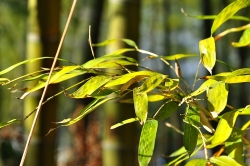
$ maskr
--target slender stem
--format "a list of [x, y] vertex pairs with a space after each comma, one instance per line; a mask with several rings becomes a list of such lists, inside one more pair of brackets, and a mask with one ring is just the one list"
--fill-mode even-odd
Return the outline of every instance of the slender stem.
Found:
[[60, 51], [62, 46], [62, 44], [66, 35], [67, 30], [73, 13], [77, 0], [74, 0], [72, 5], [71, 8], [66, 24], [60, 41], [55, 57], [52, 65], [50, 71], [49, 75], [40, 100], [37, 109], [37, 111], [34, 118], [29, 134], [25, 147], [20, 164], [20, 166], [23, 166], [28, 150], [29, 146], [36, 123], [39, 116], [40, 111], [42, 106], [43, 101], [45, 97], [46, 92], [48, 88], [49, 82], [51, 78], [53, 70], [54, 70], [57, 60], [59, 56]]

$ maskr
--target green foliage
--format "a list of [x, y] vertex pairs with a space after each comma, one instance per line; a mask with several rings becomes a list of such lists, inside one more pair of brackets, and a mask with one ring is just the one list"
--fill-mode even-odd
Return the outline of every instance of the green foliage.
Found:
[[[62, 82], [84, 74], [90, 73], [95, 75], [88, 79], [84, 80], [69, 87], [54, 96], [64, 93], [68, 98], [95, 98], [92, 102], [79, 112], [78, 116], [72, 119], [67, 118], [57, 123], [58, 127], [71, 125], [77, 122], [103, 104], [111, 100], [119, 99], [119, 102], [134, 104], [134, 108], [136, 117], [132, 117], [112, 126], [111, 129], [133, 122], [139, 122], [143, 127], [140, 138], [138, 153], [138, 159], [141, 166], [146, 166], [150, 161], [153, 154], [158, 125], [158, 121], [167, 119], [183, 105], [186, 107], [186, 112], [183, 118], [184, 128], [183, 144], [185, 145], [168, 156], [174, 159], [166, 165], [176, 164], [177, 165], [195, 155], [200, 149], [204, 149], [205, 155], [205, 159], [192, 159], [187, 162], [186, 166], [193, 165], [201, 166], [210, 165], [244, 165], [244, 153], [243, 149], [249, 147], [249, 142], [244, 137], [245, 131], [250, 124], [249, 120], [241, 129], [234, 126], [239, 115], [244, 116], [250, 116], [250, 110], [249, 105], [241, 108], [232, 108], [228, 102], [229, 84], [250, 82], [250, 68], [244, 68], [233, 70], [224, 62], [216, 60], [216, 41], [229, 33], [229, 29], [217, 36], [212, 36], [217, 29], [225, 22], [229, 19], [249, 21], [249, 18], [242, 16], [233, 16], [237, 11], [250, 5], [250, 0], [236, 0], [226, 7], [216, 16], [190, 16], [201, 19], [215, 19], [211, 28], [211, 37], [199, 41], [200, 56], [200, 60], [205, 68], [212, 74], [212, 70], [216, 62], [228, 67], [229, 71], [225, 71], [214, 75], [203, 76], [199, 79], [205, 80], [196, 90], [191, 91], [185, 80], [181, 74], [179, 65], [177, 61], [186, 58], [192, 58], [198, 54], [176, 54], [168, 56], [162, 56], [140, 49], [132, 40], [126, 39], [115, 39], [107, 40], [101, 43], [92, 45], [100, 47], [108, 45], [118, 40], [126, 43], [129, 47], [115, 51], [89, 61], [80, 65], [72, 65], [57, 67], [53, 72], [49, 84], [54, 84]], [[29, 73], [16, 79], [4, 78], [0, 78], [0, 84], [5, 85], [16, 84], [12, 88], [16, 87], [20, 81], [37, 81], [37, 86], [25, 88], [24, 93], [19, 99], [23, 99], [29, 94], [45, 87], [46, 82], [48, 78], [49, 69], [43, 69], [34, 73]], [[158, 58], [172, 69], [176, 73], [176, 77], [172, 78], [161, 73], [153, 71], [140, 65], [134, 58], [126, 56], [125, 53], [136, 51], [146, 55], [150, 58]], [[232, 44], [235, 47], [249, 46], [250, 41], [249, 32], [249, 25], [234, 29], [234, 30], [241, 31], [245, 30], [239, 41]], [[163, 103], [153, 116], [149, 118], [148, 111], [148, 103], [162, 101]], [[0, 75], [10, 72], [20, 65], [52, 57], [45, 57], [24, 61], [16, 64], [0, 72]], [[208, 148], [213, 148], [219, 146], [223, 147], [214, 155], [209, 157], [207, 152]], [[15, 119], [6, 122], [0, 123], [0, 128], [15, 123], [19, 123], [23, 121]], [[198, 101], [197, 97], [206, 91], [206, 104]], [[138, 71], [130, 70], [128, 66], [136, 66], [144, 70]], [[218, 125], [216, 129], [212, 128], [211, 121], [218, 121]], [[74, 87], [81, 85], [76, 91], [69, 93], [67, 91]], [[169, 61], [175, 61], [175, 67], [171, 66]], [[205, 134], [203, 130], [200, 130], [201, 126], [210, 134]], [[232, 110], [225, 112], [227, 106]], [[224, 150], [226, 155], [221, 155]]]

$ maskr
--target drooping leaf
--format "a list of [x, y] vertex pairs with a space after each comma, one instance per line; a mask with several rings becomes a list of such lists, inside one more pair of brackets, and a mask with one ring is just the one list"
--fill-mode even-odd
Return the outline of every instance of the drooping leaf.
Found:
[[13, 119], [11, 120], [10, 120], [6, 122], [1, 122], [0, 125], [0, 129], [6, 126], [16, 123], [21, 123], [22, 121], [23, 120]]
[[114, 77], [114, 80], [108, 82], [105, 86], [106, 87], [110, 87], [119, 85], [123, 84], [127, 82], [133, 78], [137, 76], [150, 76], [155, 74], [155, 72], [149, 71], [145, 71], [147, 70], [143, 71], [134, 72], [122, 75], [123, 76]]
[[215, 42], [213, 37], [209, 37], [209, 38], [202, 40], [199, 42], [200, 57], [202, 61], [203, 66], [211, 73], [209, 74], [212, 74], [212, 70], [216, 62], [216, 55]]
[[97, 76], [93, 77], [89, 80], [77, 90], [76, 91], [72, 93], [67, 95], [68, 97], [75, 98], [85, 98], [91, 96], [92, 93], [94, 92], [110, 80], [113, 78], [111, 76], [107, 76], [99, 75], [101, 76]]
[[207, 103], [208, 109], [214, 118], [215, 118], [223, 111], [227, 104], [228, 92], [228, 85], [225, 83], [220, 81], [220, 82], [215, 83], [213, 86], [207, 89]]
[[134, 88], [133, 91], [133, 95], [134, 103], [135, 113], [136, 115], [139, 119], [141, 124], [144, 124], [146, 122], [148, 111], [148, 100], [146, 92], [144, 92], [142, 93], [139, 88]]
[[200, 117], [201, 123], [204, 129], [206, 129], [208, 132], [213, 133], [215, 131], [211, 124], [210, 124], [208, 119], [202, 111], [200, 111]]
[[233, 128], [233, 130], [230, 136], [226, 142], [225, 141], [226, 150], [227, 154], [234, 159], [239, 163], [244, 163], [244, 154], [243, 145], [241, 137], [246, 134], [245, 133], [245, 132], [237, 128]]
[[111, 125], [111, 129], [114, 129], [123, 125], [134, 122], [140, 120], [137, 118], [132, 118], [125, 120], [112, 126]]
[[186, 112], [185, 121], [188, 122], [184, 124], [184, 139], [183, 137], [184, 146], [187, 151], [189, 155], [190, 156], [193, 152], [196, 146], [198, 138], [198, 134], [199, 134], [198, 130], [193, 126], [199, 127], [200, 123], [200, 120], [199, 111], [196, 107], [190, 106], [191, 107], [187, 107]]
[[207, 162], [207, 160], [205, 159], [193, 159], [191, 160], [184, 165], [186, 166], [206, 166]]
[[209, 145], [211, 147], [218, 145], [224, 142], [228, 139], [231, 134], [236, 120], [239, 113], [238, 111], [231, 111], [222, 115], [221, 119], [220, 119], [217, 127], [211, 142], [211, 146]]
[[230, 4], [219, 13], [215, 19], [212, 26], [211, 31], [211, 35], [225, 22], [229, 19], [237, 12], [241, 9], [246, 7], [250, 5], [250, 1], [248, 0], [237, 0], [235, 1]]
[[247, 28], [242, 35], [239, 41], [240, 42], [232, 42], [232, 45], [235, 47], [242, 47], [250, 45], [250, 36], [249, 38], [250, 34], [250, 28]]
[[154, 119], [159, 120], [157, 121], [163, 120], [169, 117], [178, 107], [178, 105], [179, 103], [175, 101], [170, 101], [168, 102], [167, 102], [162, 106], [160, 108], [155, 114], [153, 117]]
[[152, 76], [147, 79], [140, 87], [140, 92], [144, 92], [146, 93], [152, 90], [158, 86], [166, 77], [166, 75], [160, 74], [156, 74]]
[[216, 157], [211, 157], [210, 160], [211, 163], [221, 166], [246, 166], [246, 164], [243, 164], [243, 165], [239, 163], [232, 158], [228, 156], [220, 156]]
[[150, 161], [153, 154], [155, 143], [156, 136], [157, 132], [158, 125], [158, 121], [154, 120], [147, 120], [145, 124], [143, 126], [140, 138], [138, 152], [138, 157], [139, 165], [142, 166], [147, 166]]

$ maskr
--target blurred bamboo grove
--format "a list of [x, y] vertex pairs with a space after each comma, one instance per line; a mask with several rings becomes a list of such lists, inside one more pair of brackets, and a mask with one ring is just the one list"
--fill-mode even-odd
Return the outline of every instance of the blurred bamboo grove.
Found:
[[[216, 14], [233, 0], [224, 0], [220, 1], [212, 0], [127, 0], [78, 0], [61, 52], [60, 57], [68, 60], [76, 64], [81, 64], [93, 58], [88, 41], [89, 25], [91, 25], [91, 36], [93, 44], [107, 39], [118, 38], [128, 38], [134, 40], [142, 49], [162, 55], [169, 55], [181, 53], [199, 54], [197, 43], [202, 39], [209, 37], [212, 20], [202, 20], [186, 17], [180, 10], [184, 9], [189, 15], [212, 15]], [[26, 165], [48, 166], [55, 165], [62, 166], [81, 165], [96, 166], [100, 165], [109, 166], [119, 166], [138, 165], [137, 156], [137, 147], [140, 134], [141, 126], [136, 124], [130, 124], [114, 130], [109, 130], [110, 126], [130, 117], [134, 117], [133, 107], [125, 105], [119, 106], [114, 102], [106, 105], [88, 115], [79, 122], [69, 127], [61, 127], [45, 136], [50, 128], [54, 127], [53, 123], [69, 117], [76, 116], [79, 110], [87, 105], [92, 99], [74, 100], [62, 95], [44, 105], [40, 116], [26, 161]], [[71, 6], [72, 1], [64, 0], [57, 0], [53, 1], [47, 0], [0, 0], [0, 70], [26, 59], [43, 56], [54, 56]], [[18, 166], [33, 117], [29, 117], [25, 122], [18, 125], [13, 125], [0, 129], [0, 165], [7, 166]], [[155, 166], [162, 165], [169, 161], [168, 155], [183, 145], [182, 136], [167, 127], [166, 123], [172, 124], [183, 131], [181, 112], [185, 112], [180, 110], [168, 119], [160, 123], [156, 141], [155, 153], [149, 165]], [[5, 87], [0, 87], [0, 122], [15, 118], [22, 119], [35, 109], [39, 100], [39, 93], [31, 94], [27, 99], [21, 100], [15, 99], [23, 94], [19, 92], [12, 93]], [[234, 49], [229, 42], [238, 40], [240, 34], [226, 35], [224, 40], [217, 42], [218, 59], [222, 60], [232, 65], [233, 68], [247, 67], [249, 63], [249, 48]], [[250, 103], [248, 83], [240, 86], [233, 85], [229, 95], [229, 101], [236, 107], [240, 105], [246, 105]], [[145, 66], [168, 75], [175, 75], [162, 62], [156, 59], [148, 60], [145, 55], [127, 54], [137, 58]], [[193, 78], [199, 59], [193, 58], [180, 60], [179, 62], [186, 80], [192, 86]], [[52, 61], [41, 61], [41, 63], [20, 67], [7, 76], [13, 78], [20, 76], [25, 73], [37, 70], [42, 67], [49, 68]], [[50, 87], [48, 97], [80, 80], [86, 79], [86, 77], [80, 77], [62, 83], [58, 86]], [[101, 56], [113, 50], [123, 48], [123, 44], [119, 42], [106, 48], [94, 48], [95, 57]], [[240, 21], [228, 21], [219, 31], [231, 26], [242, 25]], [[149, 114], [152, 114], [161, 103], [159, 105], [151, 104]], [[215, 70], [220, 72], [224, 69], [220, 66], [215, 66]], [[246, 122], [248, 119], [243, 118], [236, 123]], [[25, 87], [29, 84], [19, 83], [19, 87]], [[242, 13], [249, 14], [249, 10], [241, 10]], [[207, 71], [201, 69], [200, 76]], [[58, 65], [66, 64], [59, 61]]]

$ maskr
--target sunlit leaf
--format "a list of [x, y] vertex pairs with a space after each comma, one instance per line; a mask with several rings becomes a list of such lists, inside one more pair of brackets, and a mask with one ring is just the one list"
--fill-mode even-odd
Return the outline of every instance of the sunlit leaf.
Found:
[[138, 62], [134, 59], [130, 57], [125, 56], [121, 55], [113, 54], [112, 55], [106, 56], [102, 56], [98, 58], [93, 59], [85, 63], [80, 67], [85, 68], [103, 68], [105, 67], [100, 65], [104, 64], [105, 65], [104, 61], [105, 62], [114, 62], [115, 60], [124, 59], [132, 63], [136, 63]]
[[101, 76], [97, 76], [93, 77], [89, 80], [77, 90], [76, 91], [72, 93], [67, 95], [68, 97], [75, 98], [84, 98], [88, 97], [94, 92], [110, 80], [113, 78], [111, 76], [107, 76], [99, 75]]
[[210, 158], [210, 162], [219, 166], [246, 166], [246, 164], [243, 164], [243, 165], [237, 162], [232, 158], [228, 156], [220, 156], [216, 157], [212, 157]]
[[216, 57], [215, 42], [213, 37], [209, 37], [209, 38], [202, 40], [199, 42], [200, 57], [202, 61], [203, 66], [211, 73], [209, 74], [212, 74], [212, 70], [216, 62]]
[[240, 163], [244, 163], [244, 157], [243, 153], [244, 155], [243, 145], [241, 137], [246, 134], [245, 133], [245, 132], [237, 128], [233, 128], [233, 130], [230, 136], [226, 142], [225, 141], [226, 150], [227, 154], [238, 162]]
[[154, 94], [156, 95], [148, 95], [148, 101], [150, 102], [154, 102], [164, 100], [166, 97], [164, 95], [158, 94]]
[[143, 127], [140, 138], [138, 152], [138, 158], [140, 166], [147, 166], [150, 161], [153, 154], [155, 144], [156, 134], [157, 134], [158, 122], [155, 120], [147, 120]]
[[192, 154], [196, 146], [198, 138], [199, 131], [193, 126], [199, 127], [200, 123], [200, 121], [199, 110], [195, 107], [191, 107], [191, 106], [187, 108], [186, 112], [185, 121], [188, 122], [184, 124], [184, 146], [190, 156]]
[[[36, 58], [28, 60], [23, 61], [15, 64], [1, 71], [0, 70], [0, 75], [2, 75], [9, 72], [10, 71], [21, 65], [28, 63], [30, 63], [34, 62], [38, 60], [47, 59], [54, 59], [54, 57], [38, 57], [40, 58]], [[67, 60], [59, 59], [57, 60], [65, 61]]]
[[178, 87], [179, 83], [179, 79], [172, 79], [166, 78], [165, 82], [165, 86], [167, 89], [168, 90], [173, 90]]
[[191, 160], [184, 165], [186, 166], [206, 166], [207, 160], [205, 159], [193, 159]]
[[225, 22], [229, 19], [237, 12], [241, 9], [246, 7], [250, 5], [250, 1], [248, 0], [237, 0], [235, 1], [230, 4], [219, 13], [215, 19], [212, 26], [211, 31], [211, 35]]
[[135, 76], [135, 77], [131, 79], [127, 82], [121, 87], [121, 92], [122, 92], [128, 89], [132, 84], [137, 83], [146, 77], [149, 77], [146, 75], [139, 75]]
[[121, 40], [130, 46], [136, 48], [138, 48], [136, 44], [133, 40], [129, 39], [121, 39]]
[[133, 72], [131, 73], [125, 74], [121, 76], [114, 77], [114, 80], [109, 81], [105, 86], [106, 87], [110, 87], [119, 85], [123, 84], [127, 82], [133, 78], [137, 76], [150, 76], [155, 74], [155, 72], [150, 71], [146, 71], [146, 70], [144, 71]]
[[[49, 82], [49, 84], [53, 83], [57, 83], [59, 82], [58, 80], [64, 81], [64, 80], [72, 78], [79, 75], [79, 73], [71, 75], [69, 75], [66, 77], [65, 78], [65, 74], [70, 73], [70, 72], [79, 68], [79, 66], [64, 66], [61, 70], [52, 75], [51, 78]], [[44, 87], [45, 87], [46, 83], [46, 81], [39, 81], [37, 85], [33, 87], [28, 89], [20, 98], [21, 99], [25, 98], [26, 96], [32, 92], [36, 91]]]
[[109, 45], [110, 44], [114, 42], [121, 41], [122, 41], [129, 45], [130, 46], [135, 47], [133, 48], [137, 48], [137, 46], [135, 42], [129, 39], [108, 39], [110, 40], [106, 40], [100, 43], [94, 44], [91, 45], [95, 46], [99, 46], [97, 47]]
[[228, 139], [231, 134], [236, 120], [239, 113], [238, 111], [231, 111], [222, 115], [221, 119], [219, 121], [218, 125], [214, 134], [214, 136], [211, 142], [212, 147], [214, 145], [218, 145], [224, 142]]
[[94, 67], [95, 68], [119, 68], [121, 66], [133, 65], [137, 65], [137, 63], [126, 60], [120, 59], [117, 60], [107, 61], [99, 63], [98, 66]]
[[22, 121], [17, 119], [14, 119], [10, 120], [6, 122], [1, 122], [0, 124], [0, 128], [2, 128], [9, 125], [16, 123], [21, 123]]
[[134, 122], [140, 120], [137, 118], [132, 118], [125, 120], [112, 126], [111, 125], [111, 129], [114, 129], [123, 125]]
[[222, 82], [218, 82], [214, 84], [214, 85], [207, 89], [207, 103], [208, 109], [214, 118], [216, 118], [224, 109], [226, 107], [228, 95], [228, 85], [226, 83]]
[[155, 118], [153, 119], [159, 120], [157, 121], [163, 120], [169, 117], [173, 112], [177, 110], [178, 106], [179, 103], [175, 101], [170, 101], [168, 102], [167, 102], [162, 106], [160, 108], [155, 114], [153, 117]]
[[240, 42], [232, 42], [232, 45], [235, 47], [242, 47], [250, 45], [250, 36], [249, 38], [250, 34], [250, 28], [247, 28], [242, 35], [239, 41]]
[[126, 52], [135, 51], [135, 49], [131, 48], [122, 48], [117, 50], [116, 50], [110, 53], [103, 55], [104, 56], [116, 55], [120, 55]]
[[89, 104], [81, 110], [80, 111], [77, 117], [76, 117], [72, 119], [69, 120], [71, 121], [66, 121], [66, 122], [61, 124], [60, 126], [68, 126], [73, 124], [79, 121], [85, 116], [96, 109], [96, 108], [105, 103], [108, 101], [118, 98], [116, 97], [112, 97], [110, 98], [100, 99], [96, 99], [94, 100]]
[[152, 90], [158, 86], [166, 77], [166, 75], [161, 74], [157, 74], [157, 73], [147, 79], [140, 87], [140, 92], [144, 92], [146, 93]]
[[157, 56], [159, 57], [153, 56], [148, 57], [150, 58], [162, 58], [166, 60], [176, 60], [180, 59], [194, 57], [198, 55], [196, 54], [173, 54], [175, 55], [161, 56]]
[[135, 113], [136, 115], [139, 119], [141, 124], [144, 124], [147, 118], [148, 110], [148, 100], [146, 92], [142, 93], [139, 88], [134, 88], [133, 93], [134, 103]]
[[206, 81], [199, 87], [199, 88], [187, 96], [182, 99], [182, 103], [186, 101], [191, 98], [199, 95], [205, 91], [212, 85], [216, 83], [217, 81], [210, 79]]
[[5, 84], [3, 83], [8, 82], [11, 81], [7, 78], [0, 78], [0, 84]]
[[247, 108], [236, 109], [239, 111], [239, 115], [250, 115], [250, 107], [245, 107]]

